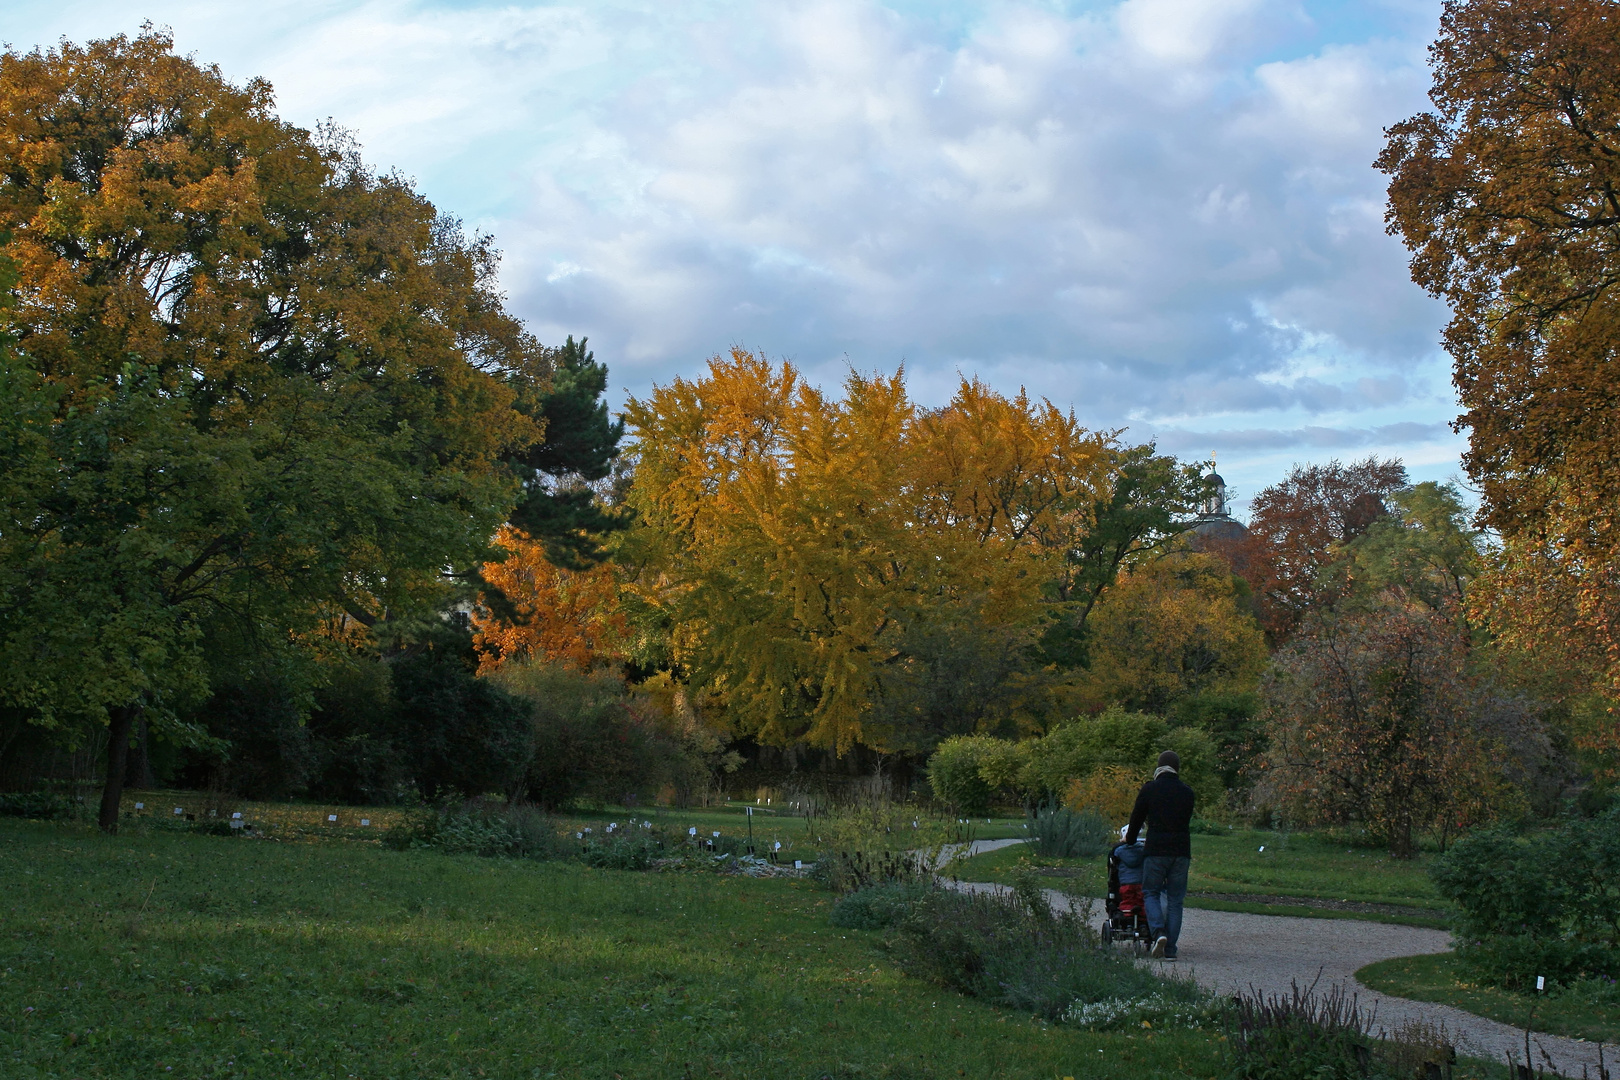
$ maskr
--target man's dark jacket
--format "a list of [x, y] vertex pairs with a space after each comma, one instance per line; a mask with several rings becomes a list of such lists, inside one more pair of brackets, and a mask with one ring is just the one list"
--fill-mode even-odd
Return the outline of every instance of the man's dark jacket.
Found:
[[1192, 789], [1182, 781], [1175, 771], [1165, 771], [1140, 789], [1130, 820], [1126, 843], [1133, 843], [1145, 821], [1148, 829], [1145, 852], [1147, 856], [1191, 856], [1190, 825], [1196, 797]]

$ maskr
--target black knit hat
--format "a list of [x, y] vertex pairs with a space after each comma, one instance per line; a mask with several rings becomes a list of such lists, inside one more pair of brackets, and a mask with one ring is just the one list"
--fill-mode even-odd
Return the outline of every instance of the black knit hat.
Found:
[[1159, 756], [1157, 764], [1160, 767], [1168, 767], [1179, 772], [1180, 761], [1179, 756], [1174, 750], [1165, 750]]

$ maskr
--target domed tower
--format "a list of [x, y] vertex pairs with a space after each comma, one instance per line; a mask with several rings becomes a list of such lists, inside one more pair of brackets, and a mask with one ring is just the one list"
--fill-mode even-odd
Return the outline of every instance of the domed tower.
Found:
[[1248, 529], [1230, 516], [1226, 500], [1226, 483], [1220, 475], [1214, 472], [1206, 479], [1212, 489], [1203, 502], [1200, 514], [1191, 529], [1190, 544], [1196, 550], [1206, 550], [1213, 542], [1236, 541], [1248, 537]]

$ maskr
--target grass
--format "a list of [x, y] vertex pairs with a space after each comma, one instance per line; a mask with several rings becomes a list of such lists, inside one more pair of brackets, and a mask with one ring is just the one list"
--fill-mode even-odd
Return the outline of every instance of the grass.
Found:
[[1385, 960], [1358, 970], [1355, 978], [1373, 990], [1415, 1000], [1442, 1003], [1515, 1027], [1524, 1027], [1534, 1008], [1534, 1030], [1570, 1037], [1620, 1044], [1620, 998], [1611, 989], [1607, 1003], [1577, 988], [1557, 991], [1539, 998], [1474, 983], [1454, 953], [1441, 954]]
[[[1284, 915], [1370, 919], [1434, 926], [1443, 926], [1452, 909], [1437, 894], [1428, 875], [1429, 855], [1406, 861], [1392, 859], [1381, 851], [1348, 847], [1312, 834], [1235, 830], [1229, 835], [1198, 835], [1193, 838], [1193, 857], [1189, 879], [1189, 906]], [[1067, 888], [1087, 895], [1101, 896], [1106, 887], [1106, 859], [1031, 859], [1050, 873], [1070, 878]], [[1008, 882], [1013, 868], [1030, 854], [1020, 845], [976, 856], [956, 864], [952, 871], [962, 880]], [[1261, 902], [1263, 897], [1285, 897], [1327, 902], [1378, 905], [1389, 910], [1357, 911]]]
[[804, 881], [598, 871], [572, 863], [536, 863], [394, 851], [310, 824], [321, 843], [211, 837], [151, 829], [103, 839], [85, 825], [0, 821], [0, 877], [9, 885], [0, 904], [0, 1072], [9, 1078], [58, 1077], [649, 1077], [1066, 1077], [1213, 1076], [1220, 1056], [1208, 1032], [1093, 1034], [1037, 1023], [901, 975], [888, 961], [875, 934], [834, 929], [827, 918], [831, 897]]

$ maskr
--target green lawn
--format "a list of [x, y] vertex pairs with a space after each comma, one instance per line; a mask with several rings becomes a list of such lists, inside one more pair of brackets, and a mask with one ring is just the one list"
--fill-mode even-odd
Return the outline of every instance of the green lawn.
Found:
[[542, 864], [386, 850], [357, 838], [327, 843], [224, 838], [136, 829], [109, 840], [80, 825], [6, 821], [0, 831], [0, 1074], [12, 1077], [646, 1077], [1069, 1077], [1214, 1076], [1219, 1056], [1210, 1033], [1086, 1034], [1033, 1022], [903, 977], [887, 962], [874, 935], [834, 930], [825, 917], [831, 898], [804, 881], [596, 871], [571, 863]]
[[[1285, 914], [1386, 919], [1429, 925], [1442, 923], [1451, 909], [1437, 894], [1428, 875], [1429, 855], [1406, 861], [1392, 859], [1381, 851], [1340, 846], [1310, 834], [1235, 830], [1229, 835], [1198, 835], [1193, 838], [1193, 857], [1189, 882], [1189, 905]], [[1033, 859], [1070, 890], [1101, 897], [1106, 885], [1105, 857], [1090, 859]], [[963, 880], [1005, 881], [1018, 860], [1032, 856], [1022, 844], [961, 861], [952, 871]], [[1378, 905], [1407, 910], [1337, 911], [1304, 906], [1246, 903], [1246, 897], [1284, 897]]]
[[1577, 989], [1557, 992], [1537, 1000], [1533, 997], [1473, 983], [1454, 954], [1391, 959], [1367, 966], [1356, 973], [1356, 978], [1371, 989], [1420, 1001], [1440, 1002], [1516, 1027], [1524, 1027], [1531, 1010], [1535, 1010], [1534, 1030], [1586, 1040], [1620, 1043], [1620, 999], [1610, 993], [1608, 1002], [1601, 1002]]

